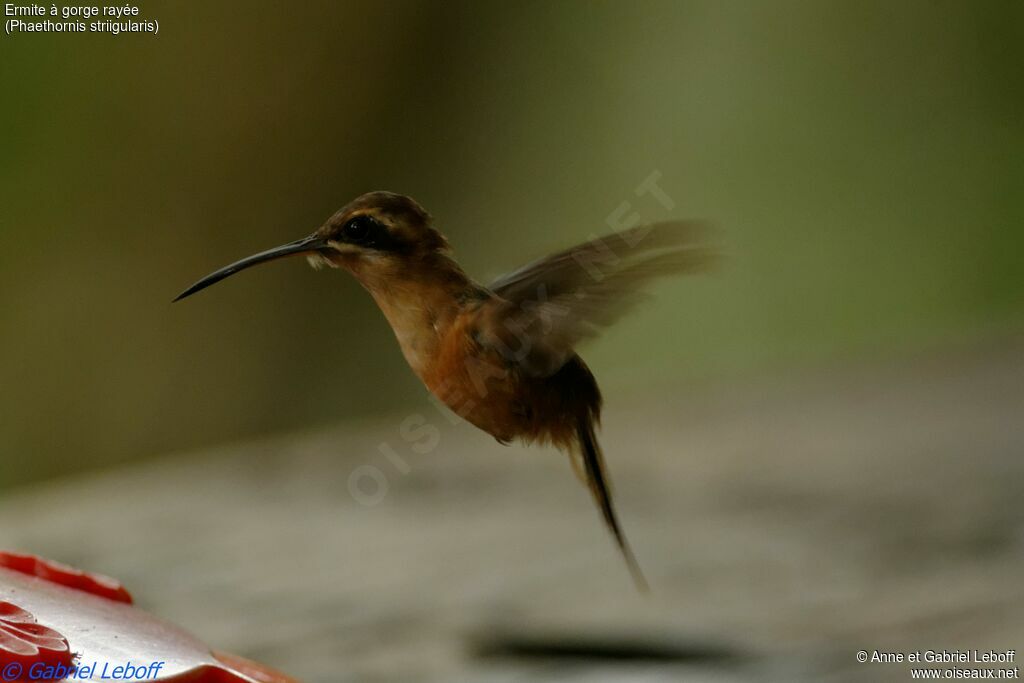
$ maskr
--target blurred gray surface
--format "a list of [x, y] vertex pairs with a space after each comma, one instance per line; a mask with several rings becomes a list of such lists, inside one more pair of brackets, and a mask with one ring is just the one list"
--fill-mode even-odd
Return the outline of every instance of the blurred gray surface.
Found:
[[1024, 345], [1018, 341], [993, 347], [726, 387], [696, 387], [686, 396], [609, 396], [603, 442], [615, 478], [621, 516], [654, 588], [651, 596], [637, 595], [586, 494], [562, 457], [550, 451], [503, 448], [466, 425], [454, 424], [424, 398], [419, 415], [441, 432], [436, 449], [417, 454], [401, 436], [402, 414], [378, 423], [277, 437], [22, 490], [0, 502], [0, 543], [122, 578], [142, 606], [189, 628], [212, 644], [274, 665], [310, 683], [345, 681], [444, 681], [488, 683], [520, 681], [909, 681], [906, 664], [856, 664], [856, 650], [1024, 649]]

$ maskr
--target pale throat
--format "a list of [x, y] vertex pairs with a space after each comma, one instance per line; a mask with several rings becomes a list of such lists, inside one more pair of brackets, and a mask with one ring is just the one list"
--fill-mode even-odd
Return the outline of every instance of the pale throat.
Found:
[[460, 311], [456, 291], [449, 287], [450, 281], [443, 283], [431, 283], [429, 276], [426, 281], [409, 279], [400, 276], [379, 280], [361, 277], [357, 278], [370, 293], [392, 328], [406, 360], [417, 375], [423, 378], [433, 360], [437, 357], [440, 344]]
[[416, 374], [423, 379], [437, 355], [439, 346], [460, 311], [459, 297], [472, 282], [450, 257], [439, 253], [432, 258], [401, 262], [395, 262], [385, 258], [378, 258], [338, 245], [338, 251], [329, 255], [310, 255], [309, 262], [315, 267], [345, 268], [370, 293], [392, 328], [405, 358]]

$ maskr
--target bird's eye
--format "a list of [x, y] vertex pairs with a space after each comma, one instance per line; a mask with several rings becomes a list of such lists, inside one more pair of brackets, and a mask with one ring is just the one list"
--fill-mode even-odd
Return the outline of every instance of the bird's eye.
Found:
[[370, 236], [373, 230], [375, 221], [371, 218], [365, 215], [355, 217], [348, 221], [345, 226], [344, 231], [345, 237], [350, 240], [358, 242], [365, 240]]

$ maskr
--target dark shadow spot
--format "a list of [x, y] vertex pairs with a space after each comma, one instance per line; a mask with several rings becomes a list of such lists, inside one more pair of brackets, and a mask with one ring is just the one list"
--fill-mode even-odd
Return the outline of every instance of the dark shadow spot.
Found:
[[712, 664], [734, 663], [742, 659], [740, 653], [726, 646], [710, 643], [669, 641], [665, 639], [569, 636], [537, 637], [509, 635], [503, 635], [477, 641], [472, 649], [477, 658], [555, 660], [677, 662]]

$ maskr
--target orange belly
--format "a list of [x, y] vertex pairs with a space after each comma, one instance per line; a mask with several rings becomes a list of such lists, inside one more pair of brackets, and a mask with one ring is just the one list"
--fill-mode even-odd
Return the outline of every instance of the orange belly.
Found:
[[531, 376], [522, 371], [516, 363], [507, 361], [498, 351], [480, 346], [468, 332], [470, 322], [467, 317], [453, 325], [440, 344], [437, 355], [420, 376], [427, 388], [454, 412], [472, 424], [505, 443], [517, 438], [527, 441], [551, 442], [558, 446], [567, 446], [574, 437], [581, 417], [597, 421], [601, 401], [600, 394], [593, 376], [579, 357], [574, 356], [554, 374], [545, 377]]

